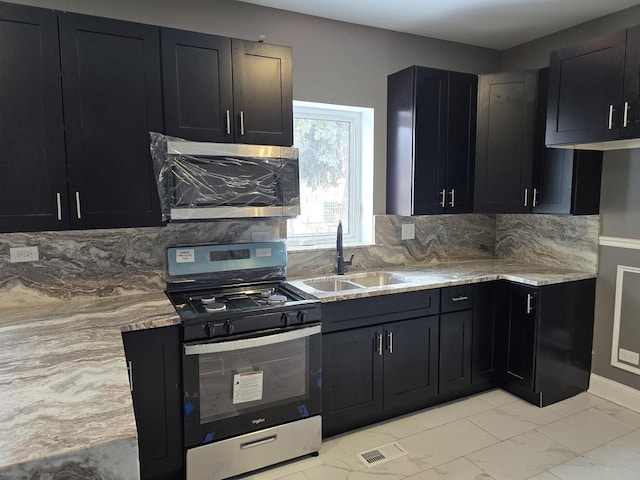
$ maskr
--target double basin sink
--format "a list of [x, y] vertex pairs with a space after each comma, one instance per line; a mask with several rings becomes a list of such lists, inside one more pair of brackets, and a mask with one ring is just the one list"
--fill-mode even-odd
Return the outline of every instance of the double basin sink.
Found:
[[303, 281], [305, 285], [321, 292], [332, 292], [349, 291], [400, 284], [411, 283], [405, 277], [389, 272], [370, 272], [368, 273], [357, 273], [346, 275], [327, 277], [320, 279], [314, 279]]

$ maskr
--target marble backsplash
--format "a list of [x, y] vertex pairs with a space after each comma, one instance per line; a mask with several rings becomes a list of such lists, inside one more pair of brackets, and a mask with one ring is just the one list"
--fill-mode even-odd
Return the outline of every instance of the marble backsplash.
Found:
[[[166, 248], [170, 246], [205, 243], [228, 243], [280, 238], [281, 221], [270, 220], [230, 221], [172, 224], [162, 227], [75, 231], [0, 234], [0, 300], [3, 305], [57, 299], [66, 299], [79, 296], [105, 296], [163, 290], [166, 286]], [[9, 247], [38, 246], [40, 261], [25, 263], [9, 263]]]
[[559, 215], [542, 215], [512, 214], [512, 215], [496, 215], [496, 231], [495, 252], [497, 257], [528, 263], [533, 263], [597, 273], [600, 226], [600, 215], [581, 216]]
[[[184, 244], [244, 242], [286, 237], [285, 221], [257, 219], [175, 224], [166, 227], [76, 231], [0, 234], [0, 301], [3, 305], [71, 298], [81, 296], [103, 296], [154, 291], [166, 288], [166, 247]], [[501, 258], [585, 271], [596, 272], [600, 216], [532, 215], [487, 215], [470, 214], [409, 217], [380, 215], [375, 217], [375, 245], [345, 248], [345, 257], [354, 254], [352, 271], [418, 264], [426, 265], [444, 262]], [[332, 274], [335, 270], [335, 250], [331, 248], [290, 251], [288, 259], [288, 278], [305, 277]], [[9, 263], [9, 247], [38, 246], [40, 261], [27, 263]], [[415, 240], [401, 240], [402, 224], [415, 224]]]
[[[441, 215], [408, 217], [381, 215], [375, 216], [375, 245], [344, 248], [345, 259], [354, 254], [353, 264], [349, 269], [353, 271], [399, 266], [468, 260], [494, 258], [495, 254], [495, 217], [486, 215]], [[288, 277], [308, 277], [335, 273], [336, 263], [335, 248], [331, 249], [291, 251], [288, 256]], [[402, 224], [415, 224], [415, 240], [401, 240]]]

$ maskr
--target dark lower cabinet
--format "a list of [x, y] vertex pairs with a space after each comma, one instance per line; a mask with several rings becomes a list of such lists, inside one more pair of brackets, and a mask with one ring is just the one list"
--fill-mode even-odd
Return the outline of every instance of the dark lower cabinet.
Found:
[[384, 345], [383, 357], [384, 361], [384, 408], [388, 410], [399, 409], [423, 404], [427, 399], [436, 395], [438, 390], [438, 316], [422, 317], [383, 325]]
[[323, 403], [322, 407], [323, 423], [323, 435], [327, 436], [362, 425], [382, 410], [383, 404], [383, 371], [382, 367], [383, 357], [377, 354], [376, 334], [380, 335], [378, 327], [366, 327], [322, 335], [323, 377]]
[[472, 341], [474, 293], [473, 284], [441, 288], [441, 303], [439, 353], [439, 395], [446, 398], [456, 394], [467, 394], [471, 386], [472, 352]]
[[445, 395], [461, 391], [468, 390], [471, 385], [471, 366], [472, 310], [464, 310], [440, 315], [439, 382], [439, 395]]
[[437, 394], [438, 380], [439, 294], [438, 289], [325, 303], [323, 307], [323, 389], [323, 436], [329, 436], [378, 421], [429, 405]]
[[138, 433], [138, 443], [141, 479], [173, 480], [183, 478], [184, 472], [182, 429], [182, 404], [180, 384], [180, 373], [179, 326], [166, 327], [122, 333], [126, 358], [128, 362], [134, 409]]
[[595, 278], [579, 281], [536, 287], [506, 283], [503, 289], [504, 295], [500, 309], [504, 314], [501, 327], [506, 333], [505, 339], [504, 364], [501, 381], [505, 389], [541, 407], [551, 404], [587, 390], [590, 375], [595, 296]]
[[504, 344], [502, 333], [497, 327], [497, 302], [499, 282], [486, 282], [473, 285], [474, 298], [473, 311], [471, 359], [471, 384], [474, 389], [488, 388], [495, 385], [500, 367], [501, 352], [500, 345]]

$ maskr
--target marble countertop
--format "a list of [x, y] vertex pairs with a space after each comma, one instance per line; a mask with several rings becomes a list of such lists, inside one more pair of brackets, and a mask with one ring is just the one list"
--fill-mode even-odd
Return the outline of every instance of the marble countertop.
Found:
[[0, 418], [0, 479], [6, 467], [42, 461], [52, 457], [60, 458], [68, 454], [120, 440], [131, 439], [134, 449], [127, 452], [137, 470], [137, 434], [121, 335], [122, 331], [174, 324], [179, 321], [175, 311], [162, 291], [154, 294], [130, 295], [5, 307], [0, 302]]
[[[382, 286], [333, 292], [321, 291], [313, 288], [305, 283], [310, 278], [297, 278], [288, 280], [288, 284], [303, 294], [311, 296], [325, 302], [387, 294], [498, 280], [507, 280], [533, 286], [540, 286], [592, 278], [596, 277], [596, 272], [587, 272], [557, 268], [544, 265], [522, 263], [505, 260], [479, 260], [477, 261], [452, 262], [429, 265], [414, 265], [404, 268], [393, 267], [379, 270], [391, 273], [403, 278], [406, 282]], [[357, 277], [365, 272], [353, 270], [340, 277], [334, 275], [323, 277], [313, 277], [313, 280], [349, 279], [350, 276]]]
[[[45, 301], [38, 299], [13, 304], [0, 302], [0, 422], [0, 478], [14, 478], [15, 466], [57, 458], [121, 440], [129, 442], [120, 451], [137, 467], [136, 430], [121, 332], [179, 324], [179, 319], [163, 291], [153, 293], [122, 295], [103, 298]], [[595, 273], [564, 270], [551, 267], [496, 260], [477, 261], [383, 269], [402, 276], [408, 281], [400, 284], [338, 293], [313, 291], [303, 283], [303, 279], [293, 279], [289, 282], [292, 286], [325, 302], [344, 299], [503, 279], [536, 286], [596, 277]], [[106, 461], [102, 451], [98, 463]], [[121, 478], [136, 478], [121, 474]]]

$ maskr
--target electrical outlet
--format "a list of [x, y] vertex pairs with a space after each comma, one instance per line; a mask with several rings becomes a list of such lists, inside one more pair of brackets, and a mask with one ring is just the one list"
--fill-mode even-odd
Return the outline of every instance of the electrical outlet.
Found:
[[404, 240], [408, 240], [415, 239], [415, 224], [402, 224], [401, 229], [401, 239]]
[[37, 246], [32, 246], [28, 247], [10, 247], [10, 263], [27, 262], [39, 261], [39, 254]]
[[636, 352], [630, 351], [619, 347], [619, 360], [632, 364], [637, 365], [640, 363], [640, 354]]

